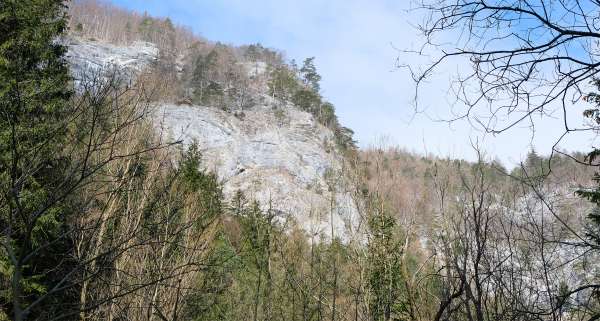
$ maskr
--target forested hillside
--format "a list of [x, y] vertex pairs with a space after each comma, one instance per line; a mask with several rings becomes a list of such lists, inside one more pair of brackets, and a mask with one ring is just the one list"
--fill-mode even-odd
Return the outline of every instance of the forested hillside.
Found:
[[[297, 65], [277, 50], [257, 44], [234, 46], [205, 39], [165, 18], [127, 11], [101, 1], [10, 0], [0, 4], [0, 279], [0, 320], [370, 320], [377, 321], [400, 320], [595, 320], [599, 317], [597, 231], [587, 215], [597, 218], [594, 168], [589, 155], [557, 153], [548, 158], [532, 150], [522, 165], [509, 170], [474, 147], [478, 162], [419, 155], [394, 147], [357, 148], [351, 130], [340, 125], [333, 105], [322, 96], [314, 56]], [[290, 195], [271, 195], [262, 199], [239, 186], [268, 184], [271, 179], [282, 185], [301, 183]], [[357, 216], [340, 224], [339, 196], [352, 204]], [[308, 207], [284, 212], [273, 201], [278, 197]], [[192, 128], [200, 135], [180, 137], [164, 130], [168, 128]], [[295, 202], [309, 194], [327, 204], [317, 207], [317, 201]], [[318, 231], [307, 228], [309, 219], [320, 223]], [[264, 168], [295, 167], [287, 173]], [[273, 130], [254, 140], [265, 125]], [[276, 155], [291, 149], [303, 155]], [[250, 159], [225, 157], [238, 152]], [[228, 160], [227, 167], [215, 160]], [[305, 189], [308, 194], [292, 194]]]
[[[125, 11], [107, 3], [91, 0], [74, 1], [69, 8], [69, 29], [73, 36], [89, 40], [98, 40], [120, 45], [129, 45], [136, 41], [146, 41], [156, 45], [161, 53], [155, 67], [160, 73], [160, 79], [153, 79], [164, 88], [160, 98], [213, 106], [232, 111], [240, 111], [256, 103], [253, 99], [260, 93], [266, 93], [284, 102], [289, 101], [300, 108], [313, 114], [319, 122], [332, 129], [336, 135], [336, 142], [345, 149], [353, 149], [352, 131], [340, 125], [335, 114], [334, 106], [320, 95], [319, 75], [314, 64], [314, 57], [306, 58], [300, 66], [294, 61], [287, 61], [282, 52], [255, 44], [244, 45], [239, 47], [208, 40], [194, 34], [187, 28], [174, 25], [170, 18], [157, 18], [142, 14]], [[261, 76], [263, 69], [266, 76]]]

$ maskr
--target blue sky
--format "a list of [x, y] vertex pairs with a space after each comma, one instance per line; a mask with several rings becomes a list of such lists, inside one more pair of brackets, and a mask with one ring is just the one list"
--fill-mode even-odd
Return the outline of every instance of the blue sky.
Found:
[[[549, 153], [559, 131], [560, 121], [549, 119], [540, 123], [533, 139], [528, 128], [518, 128], [509, 133], [495, 137], [483, 135], [464, 122], [449, 124], [434, 119], [446, 118], [452, 101], [448, 91], [448, 81], [452, 73], [468, 66], [463, 60], [446, 65], [430, 82], [420, 101], [424, 113], [415, 114], [413, 106], [414, 85], [406, 72], [394, 68], [397, 57], [401, 63], [416, 64], [424, 62], [400, 53], [397, 49], [409, 49], [417, 47], [421, 40], [412, 24], [420, 22], [420, 17], [408, 9], [408, 0], [375, 0], [369, 1], [347, 0], [253, 0], [111, 0], [117, 5], [156, 16], [170, 17], [177, 24], [189, 26], [197, 33], [211, 40], [234, 44], [258, 43], [284, 51], [287, 57], [299, 61], [306, 57], [315, 56], [318, 69], [322, 76], [322, 95], [335, 104], [341, 123], [355, 131], [355, 137], [363, 147], [373, 144], [396, 144], [418, 153], [432, 153], [437, 155], [473, 159], [475, 155], [471, 146], [474, 141], [484, 147], [489, 157], [501, 159], [506, 165], [513, 165], [522, 160], [532, 144], [543, 154]], [[590, 142], [576, 137], [569, 143], [579, 149], [585, 149]]]

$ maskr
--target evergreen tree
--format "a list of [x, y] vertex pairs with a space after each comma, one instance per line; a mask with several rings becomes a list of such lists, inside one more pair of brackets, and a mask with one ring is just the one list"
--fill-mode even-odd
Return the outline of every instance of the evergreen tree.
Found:
[[225, 320], [234, 320], [233, 314], [236, 309], [236, 305], [240, 302], [235, 302], [232, 293], [234, 289], [236, 278], [239, 278], [239, 273], [242, 262], [235, 249], [229, 241], [224, 232], [220, 232], [215, 240], [211, 250], [206, 261], [206, 268], [200, 279], [198, 280], [199, 286], [190, 296], [187, 300], [186, 312], [188, 320], [202, 321]]
[[319, 122], [328, 127], [331, 127], [337, 124], [337, 118], [335, 114], [335, 109], [334, 105], [329, 102], [326, 102], [321, 105], [319, 112], [318, 118]]
[[290, 62], [290, 68], [294, 75], [298, 75], [299, 71], [297, 63], [294, 58]]
[[306, 58], [303, 62], [303, 66], [301, 67], [300, 72], [303, 78], [304, 83], [309, 86], [317, 93], [320, 91], [320, 84], [321, 76], [317, 72], [316, 67], [314, 64], [315, 57]]
[[533, 147], [526, 156], [525, 167], [527, 171], [528, 176], [533, 177], [543, 175], [544, 169], [544, 159], [538, 154]]
[[62, 278], [62, 268], [69, 265], [69, 241], [63, 237], [69, 215], [69, 207], [61, 196], [69, 178], [63, 174], [69, 166], [68, 160], [61, 156], [61, 147], [65, 142], [67, 127], [63, 121], [69, 117], [70, 79], [64, 56], [66, 49], [57, 39], [66, 29], [65, 4], [58, 0], [5, 0], [0, 3], [0, 111], [0, 219], [0, 289], [0, 308], [18, 321], [28, 318], [43, 319], [59, 307], [61, 302], [66, 303], [71, 299], [65, 294], [48, 298], [42, 302], [36, 301]]
[[199, 55], [196, 60], [194, 66], [194, 70], [192, 76], [192, 84], [195, 88], [194, 93], [194, 102], [201, 104], [207, 104], [222, 97], [223, 95], [223, 90], [220, 84], [216, 81], [215, 76], [219, 55], [217, 50], [212, 50], [205, 56]]
[[197, 143], [195, 140], [184, 154], [180, 166], [180, 172], [188, 193], [193, 193], [197, 198], [198, 203], [204, 210], [201, 217], [204, 221], [197, 221], [197, 229], [203, 228], [220, 215], [222, 211], [222, 201], [223, 197], [221, 188], [217, 176], [213, 173], [208, 173], [200, 169], [201, 159], [201, 154]]
[[274, 97], [283, 100], [287, 100], [291, 98], [293, 94], [297, 91], [298, 87], [298, 82], [294, 73], [285, 66], [281, 66], [276, 68], [271, 72], [270, 79], [268, 83], [269, 93]]
[[370, 235], [368, 246], [369, 260], [370, 264], [369, 269], [369, 286], [372, 293], [372, 297], [370, 301], [370, 308], [372, 320], [377, 321], [402, 320], [401, 316], [406, 312], [406, 304], [403, 297], [404, 292], [402, 274], [402, 250], [400, 246], [398, 231], [395, 219], [385, 212], [384, 208], [378, 208], [382, 205], [378, 206], [371, 215], [368, 220]]
[[153, 36], [155, 32], [154, 20], [146, 13], [148, 12], [144, 12], [143, 17], [138, 27], [138, 31], [144, 41], [149, 41], [150, 43], [153, 39]]
[[244, 57], [248, 60], [252, 62], [256, 62], [260, 57], [264, 49], [260, 43], [256, 43], [258, 44], [252, 44], [247, 47], [244, 53]]
[[321, 97], [314, 91], [310, 89], [302, 88], [294, 93], [292, 97], [292, 102], [298, 107], [302, 110], [315, 114], [318, 110], [321, 103]]
[[339, 148], [346, 151], [350, 151], [356, 149], [356, 142], [353, 138], [354, 133], [351, 129], [342, 126], [336, 125], [334, 132], [335, 141]]

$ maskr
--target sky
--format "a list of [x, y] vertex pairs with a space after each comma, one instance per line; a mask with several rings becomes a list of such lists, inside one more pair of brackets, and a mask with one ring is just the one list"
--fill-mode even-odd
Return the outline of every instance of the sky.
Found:
[[[557, 129], [561, 123], [559, 119], [546, 119], [540, 122], [533, 137], [529, 128], [517, 128], [508, 133], [495, 136], [485, 135], [466, 122], [461, 121], [450, 124], [439, 120], [447, 119], [453, 102], [449, 91], [449, 80], [453, 73], [469, 66], [466, 61], [454, 61], [442, 67], [421, 94], [417, 114], [414, 105], [414, 84], [407, 70], [396, 68], [397, 63], [416, 65], [423, 64], [423, 59], [403, 52], [418, 47], [423, 40], [415, 27], [421, 20], [420, 13], [409, 9], [410, 0], [252, 0], [111, 0], [117, 5], [156, 16], [169, 17], [177, 24], [190, 27], [194, 32], [211, 40], [237, 45], [255, 43], [284, 51], [287, 58], [301, 61], [306, 57], [315, 56], [317, 68], [322, 77], [322, 95], [336, 106], [336, 112], [341, 123], [353, 130], [360, 147], [387, 145], [397, 145], [415, 153], [474, 160], [476, 155], [472, 147], [474, 143], [483, 147], [487, 157], [497, 159], [510, 167], [518, 164], [533, 146], [540, 154], [548, 154], [560, 133]], [[571, 150], [588, 150], [592, 141], [579, 137], [570, 137], [565, 143]]]

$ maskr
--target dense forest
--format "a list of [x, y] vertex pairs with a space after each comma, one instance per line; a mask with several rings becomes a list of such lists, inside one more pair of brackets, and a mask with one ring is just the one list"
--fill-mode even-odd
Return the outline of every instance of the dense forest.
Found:
[[[277, 50], [255, 44], [236, 46], [208, 40], [166, 18], [128, 11], [97, 0], [5, 0], [0, 3], [0, 320], [316, 320], [419, 320], [600, 320], [600, 220], [597, 163], [598, 150], [571, 154], [557, 149], [548, 157], [531, 150], [522, 165], [508, 169], [475, 146], [478, 162], [415, 154], [396, 147], [376, 146], [358, 149], [351, 130], [339, 123], [334, 105], [323, 98], [314, 56], [298, 64]], [[212, 107], [240, 117], [259, 102], [264, 93], [279, 104], [273, 113], [289, 107], [304, 111], [333, 133], [336, 145], [330, 147], [350, 164], [344, 174], [357, 203], [362, 221], [353, 238], [336, 237], [333, 231], [328, 236], [310, 234], [293, 220], [282, 220], [279, 213], [239, 191], [233, 199], [224, 198], [221, 179], [202, 166], [203, 156], [196, 143], [187, 145], [159, 134], [153, 124], [153, 111], [160, 102]], [[153, 44], [159, 51], [158, 58], [130, 83], [114, 74], [75, 79], [65, 58], [71, 39], [125, 46], [141, 41]], [[469, 20], [480, 28], [493, 28], [515, 17], [501, 10], [515, 10], [519, 14], [536, 13], [511, 1], [498, 1], [498, 7], [482, 1], [440, 3], [423, 7], [439, 18], [428, 30], [432, 32]], [[584, 95], [589, 108], [581, 117], [600, 124], [598, 94]], [[593, 34], [560, 26], [555, 29], [565, 37], [597, 37]], [[478, 20], [477, 13], [493, 10], [486, 20]], [[475, 68], [485, 68], [481, 58]]]

